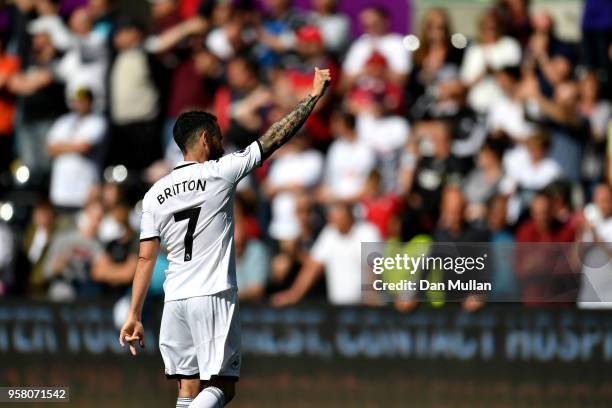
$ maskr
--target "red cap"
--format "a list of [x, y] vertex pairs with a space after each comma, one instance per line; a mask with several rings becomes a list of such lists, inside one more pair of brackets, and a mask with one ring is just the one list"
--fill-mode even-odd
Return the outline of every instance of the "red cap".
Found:
[[366, 63], [366, 65], [372, 65], [386, 67], [387, 65], [387, 60], [382, 54], [377, 51], [374, 51], [369, 58]]
[[323, 41], [322, 36], [319, 30], [316, 26], [311, 25], [307, 25], [300, 28], [297, 32], [297, 37], [299, 41], [304, 42], [316, 42], [321, 44]]

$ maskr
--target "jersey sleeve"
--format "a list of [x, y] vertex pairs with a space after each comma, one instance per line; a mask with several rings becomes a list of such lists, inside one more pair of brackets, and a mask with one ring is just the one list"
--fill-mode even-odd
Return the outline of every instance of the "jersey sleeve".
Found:
[[151, 204], [149, 198], [145, 195], [143, 202], [140, 231], [140, 241], [143, 241], [155, 239], [160, 239], [160, 233], [155, 223], [154, 214], [151, 208]]
[[221, 177], [234, 184], [238, 183], [243, 178], [247, 175], [256, 167], [261, 165], [262, 161], [262, 147], [258, 140], [243, 149], [228, 155], [222, 157], [218, 162], [218, 170]]

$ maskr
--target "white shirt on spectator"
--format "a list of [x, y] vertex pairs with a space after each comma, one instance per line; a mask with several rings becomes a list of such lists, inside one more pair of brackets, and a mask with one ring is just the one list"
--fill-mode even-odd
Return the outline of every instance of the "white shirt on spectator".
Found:
[[460, 74], [462, 81], [468, 84], [473, 84], [468, 96], [468, 102], [474, 109], [480, 112], [486, 112], [495, 100], [504, 94], [491, 76], [486, 73], [488, 69], [496, 70], [508, 66], [515, 66], [521, 63], [521, 50], [520, 45], [517, 41], [510, 37], [502, 37], [496, 43], [492, 44], [483, 45], [475, 43], [469, 46], [465, 54], [462, 65]]
[[518, 140], [524, 140], [533, 133], [534, 128], [525, 118], [525, 111], [522, 104], [504, 95], [497, 99], [490, 108], [487, 118], [487, 128], [491, 131], [497, 131], [501, 130], [513, 139]]
[[400, 34], [394, 33], [389, 33], [379, 37], [376, 37], [369, 34], [364, 34], [352, 43], [348, 51], [343, 64], [343, 68], [344, 72], [350, 75], [356, 75], [360, 73], [370, 56], [376, 51], [385, 57], [390, 69], [395, 72], [401, 74], [409, 74], [411, 67], [411, 55], [403, 45], [403, 38]]
[[95, 98], [94, 103], [94, 107], [96, 111], [100, 111], [105, 108], [106, 92], [105, 80], [108, 67], [108, 53], [106, 49], [106, 39], [102, 36], [93, 32], [84, 37], [77, 37], [73, 39], [73, 44], [70, 50], [66, 52], [60, 61], [57, 68], [57, 74], [66, 85], [66, 93], [67, 97], [74, 94], [79, 88], [89, 88], [94, 94]]
[[332, 52], [341, 53], [348, 42], [350, 33], [350, 19], [344, 14], [338, 13], [330, 15], [321, 15], [317, 13], [313, 13], [312, 16], [314, 23], [319, 29], [322, 35], [324, 44], [326, 49]]
[[[289, 152], [282, 155], [273, 161], [270, 170], [267, 181], [271, 187], [288, 187], [292, 185], [297, 185], [307, 188], [315, 186], [321, 178], [323, 171], [323, 156], [316, 150], [306, 150], [299, 152]], [[269, 229], [270, 236], [276, 239], [294, 239], [299, 233], [298, 221], [295, 211], [295, 195], [291, 192], [282, 192], [275, 195], [271, 202], [272, 210], [272, 220]]]
[[552, 159], [547, 157], [535, 164], [531, 159], [525, 146], [518, 146], [506, 153], [503, 158], [503, 165], [507, 178], [503, 183], [503, 190], [510, 190], [517, 187], [530, 190], [538, 190], [547, 186], [548, 184], [562, 176], [562, 170], [558, 163]]
[[[98, 182], [98, 168], [94, 161], [83, 155], [76, 153], [66, 153], [58, 156], [53, 160], [52, 166], [50, 192], [50, 200], [54, 205], [72, 207], [80, 207], [84, 205], [90, 189]], [[66, 143], [85, 143], [94, 145], [103, 139], [106, 129], [106, 121], [102, 115], [90, 114], [82, 117], [75, 113], [68, 113], [57, 119], [50, 131], [47, 138], [47, 144]]]
[[28, 25], [28, 33], [32, 35], [45, 32], [49, 35], [54, 47], [61, 51], [67, 50], [73, 43], [72, 34], [59, 15], [44, 15], [32, 20]]
[[330, 189], [336, 198], [341, 199], [349, 199], [353, 198], [360, 193], [369, 174], [374, 167], [376, 159], [374, 153], [363, 143], [357, 140], [351, 141], [341, 138], [334, 141], [327, 152], [324, 181], [326, 187]]
[[230, 41], [226, 31], [223, 27], [219, 27], [214, 29], [207, 35], [206, 40], [206, 45], [209, 50], [217, 57], [222, 60], [226, 60], [234, 56], [234, 49]]
[[328, 301], [334, 305], [353, 305], [360, 304], [362, 299], [361, 274], [361, 242], [378, 242], [381, 238], [376, 227], [368, 223], [356, 222], [348, 234], [343, 235], [333, 226], [327, 225], [320, 234], [312, 248], [311, 255], [314, 260], [324, 265], [327, 287]]
[[110, 108], [111, 117], [115, 123], [122, 125], [154, 119], [158, 113], [159, 94], [153, 81], [145, 51], [139, 48], [119, 52], [111, 69], [110, 82], [111, 103]]
[[363, 142], [374, 151], [378, 153], [385, 153], [402, 148], [405, 144], [409, 136], [410, 128], [408, 121], [404, 118], [398, 115], [377, 117], [369, 113], [362, 113], [357, 116], [356, 127], [359, 140]]

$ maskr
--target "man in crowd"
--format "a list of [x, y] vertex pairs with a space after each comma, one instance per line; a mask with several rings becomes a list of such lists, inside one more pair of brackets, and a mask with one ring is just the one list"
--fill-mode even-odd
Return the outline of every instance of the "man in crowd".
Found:
[[273, 305], [282, 306], [293, 304], [299, 301], [324, 273], [327, 284], [328, 301], [335, 305], [353, 305], [364, 303], [367, 299], [362, 292], [361, 281], [361, 242], [379, 242], [381, 238], [377, 230], [373, 225], [355, 220], [352, 206], [341, 202], [337, 202], [330, 205], [328, 211], [328, 223], [317, 239], [310, 253], [310, 259], [305, 263], [291, 288], [274, 295], [272, 299]]
[[50, 195], [51, 202], [56, 206], [68, 209], [79, 209], [85, 204], [91, 188], [98, 184], [99, 168], [99, 159], [95, 161], [95, 151], [103, 140], [106, 133], [106, 121], [103, 116], [92, 112], [93, 94], [89, 89], [83, 88], [76, 91], [71, 102], [71, 112], [58, 118], [49, 132], [46, 144], [48, 154], [52, 159], [52, 165]]

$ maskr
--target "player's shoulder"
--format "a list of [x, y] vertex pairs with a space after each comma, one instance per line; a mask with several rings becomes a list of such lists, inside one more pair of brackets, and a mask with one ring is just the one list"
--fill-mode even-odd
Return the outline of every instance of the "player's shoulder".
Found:
[[208, 164], [212, 166], [221, 167], [230, 164], [234, 159], [249, 156], [251, 153], [251, 149], [253, 149], [253, 144], [250, 144], [238, 150], [233, 151], [229, 153], [224, 154], [220, 159], [206, 161], [205, 164]]
[[250, 155], [253, 148], [252, 144], [245, 147], [235, 151], [225, 154], [221, 157], [217, 159], [207, 161], [201, 164], [204, 171], [214, 175], [214, 174], [219, 175], [219, 172], [223, 172], [224, 169], [230, 168], [234, 166], [239, 162], [241, 158], [244, 158]]

